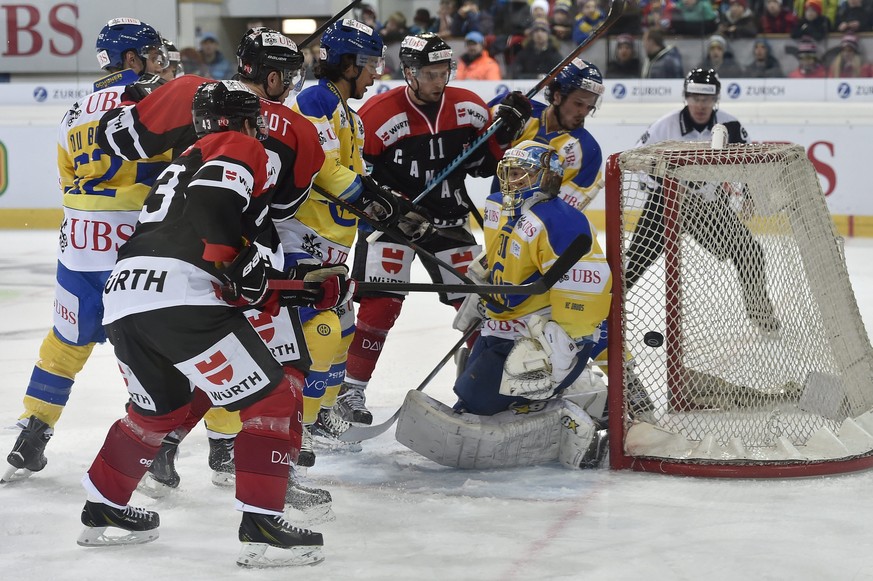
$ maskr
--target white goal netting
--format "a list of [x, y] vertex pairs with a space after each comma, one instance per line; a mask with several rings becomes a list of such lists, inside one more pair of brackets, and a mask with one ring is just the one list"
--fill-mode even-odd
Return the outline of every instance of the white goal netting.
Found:
[[620, 263], [610, 337], [610, 352], [625, 353], [625, 364], [610, 367], [610, 389], [622, 388], [621, 448], [612, 447], [613, 467], [640, 467], [650, 460], [662, 466], [672, 463], [696, 473], [751, 475], [765, 476], [768, 465], [791, 475], [785, 467], [838, 462], [873, 463], [873, 352], [860, 317], [839, 242], [816, 174], [802, 147], [786, 144], [739, 145], [717, 150], [704, 143], [670, 142], [627, 151], [610, 159], [607, 178], [607, 242], [614, 269]]

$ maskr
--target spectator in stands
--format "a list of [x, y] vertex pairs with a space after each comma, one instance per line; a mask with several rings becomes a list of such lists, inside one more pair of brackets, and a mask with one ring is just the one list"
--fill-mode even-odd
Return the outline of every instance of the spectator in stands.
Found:
[[847, 1], [839, 6], [836, 18], [835, 25], [836, 31], [847, 33], [869, 32], [873, 27], [873, 9], [871, 9], [871, 4], [860, 0], [845, 0]]
[[531, 0], [530, 7], [531, 19], [535, 22], [539, 20], [548, 20], [549, 16], [549, 4], [548, 0]]
[[718, 15], [709, 0], [681, 0], [674, 10], [671, 21], [672, 29], [675, 34], [691, 36], [701, 36], [712, 33], [717, 29]]
[[438, 29], [438, 23], [436, 19], [431, 17], [429, 10], [425, 8], [420, 8], [416, 10], [413, 20], [413, 24], [410, 28], [409, 33], [411, 35], [415, 35], [426, 32], [432, 32], [436, 33]]
[[365, 3], [360, 5], [357, 11], [358, 15], [356, 19], [377, 31], [379, 31], [383, 28], [383, 24], [378, 19], [378, 14], [375, 7], [370, 4]]
[[809, 38], [803, 38], [798, 44], [796, 54], [798, 61], [798, 68], [792, 71], [788, 75], [789, 78], [827, 78], [827, 71], [820, 61], [818, 54], [818, 50], [815, 41]]
[[596, 0], [580, 0], [581, 7], [579, 12], [576, 16], [572, 36], [573, 43], [579, 44], [588, 38], [592, 32], [598, 28], [605, 18], [605, 13], [598, 8]]
[[551, 35], [548, 22], [544, 20], [536, 20], [530, 29], [527, 39], [523, 42], [522, 47], [518, 52], [509, 68], [510, 73], [509, 77], [516, 79], [540, 79], [564, 58], [559, 48], [559, 42]]
[[648, 60], [643, 70], [642, 78], [683, 78], [685, 74], [681, 55], [676, 47], [665, 43], [663, 31], [656, 29], [649, 29], [644, 33], [643, 44]]
[[754, 14], [747, 6], [746, 0], [730, 0], [728, 8], [722, 15], [717, 30], [718, 34], [728, 39], [749, 38], [754, 38], [757, 34], [757, 29], [756, 18]]
[[479, 31], [471, 31], [465, 37], [465, 43], [466, 51], [457, 62], [457, 71], [456, 78], [460, 80], [501, 80], [501, 75], [499, 65], [484, 49], [484, 37]]
[[797, 24], [797, 17], [793, 11], [782, 4], [781, 0], [766, 0], [765, 9], [764, 13], [760, 19], [760, 32], [764, 34], [790, 34], [794, 29]]
[[654, 29], [662, 30], [666, 32], [672, 29], [672, 19], [676, 6], [673, 0], [650, 0], [641, 6], [642, 27], [647, 30]]
[[532, 23], [530, 6], [527, 0], [497, 0], [494, 3], [490, 12], [493, 18], [494, 28], [493, 33], [499, 37], [523, 36]]
[[[462, 0], [461, 4], [452, 16], [449, 28], [449, 34], [445, 36], [462, 37], [473, 31], [477, 31], [483, 34], [488, 34], [492, 32], [488, 27], [483, 27], [481, 20], [484, 15], [479, 8], [478, 0]], [[440, 30], [443, 31], [443, 25], [441, 20]], [[493, 29], [493, 22], [490, 27]]]
[[822, 15], [822, 5], [821, 0], [806, 0], [803, 16], [797, 23], [791, 33], [791, 37], [797, 39], [807, 37], [817, 41], [821, 41], [825, 39], [830, 31], [830, 23], [828, 19]]
[[207, 77], [213, 79], [222, 80], [229, 79], [231, 72], [231, 67], [230, 63], [224, 56], [220, 50], [217, 36], [214, 33], [206, 32], [201, 35], [200, 44], [200, 55], [207, 71]]
[[707, 53], [701, 64], [697, 67], [705, 70], [712, 69], [716, 71], [721, 79], [743, 77], [743, 72], [742, 68], [736, 61], [732, 49], [725, 38], [719, 35], [712, 35], [708, 40], [706, 44], [707, 48]]
[[560, 41], [570, 40], [572, 36], [574, 21], [571, 15], [571, 6], [567, 3], [562, 2], [558, 0], [555, 4], [552, 12], [551, 25], [552, 34]]
[[180, 49], [181, 64], [185, 74], [191, 74], [208, 78], [209, 72], [203, 61], [201, 54], [195, 47], [191, 46]]
[[616, 37], [614, 53], [614, 58], [609, 61], [606, 70], [606, 78], [610, 79], [627, 78], [641, 78], [642, 65], [637, 53], [634, 39], [631, 35], [623, 34]]
[[765, 38], [760, 37], [755, 39], [753, 47], [753, 56], [752, 61], [744, 68], [744, 76], [751, 78], [781, 78], [785, 76], [783, 71], [779, 62], [772, 53], [772, 48], [769, 42]]
[[[838, 6], [843, 0], [812, 0], [813, 2], [818, 4], [821, 9], [820, 14], [828, 20], [832, 30], [835, 22]], [[810, 0], [793, 0], [793, 6], [795, 14], [798, 15], [799, 20], [804, 15], [807, 5]]]
[[873, 65], [866, 62], [861, 53], [858, 42], [858, 38], [853, 34], [850, 33], [843, 36], [840, 44], [841, 48], [840, 51], [833, 60], [830, 65], [828, 75], [832, 78], [839, 78], [849, 77], [853, 78], [862, 77], [873, 77]]
[[385, 44], [400, 42], [408, 35], [409, 31], [406, 24], [406, 16], [398, 10], [387, 17], [384, 27], [378, 31]]

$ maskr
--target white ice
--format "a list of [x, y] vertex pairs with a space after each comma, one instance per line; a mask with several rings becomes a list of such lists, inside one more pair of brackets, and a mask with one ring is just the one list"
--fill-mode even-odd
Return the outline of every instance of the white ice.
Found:
[[[155, 501], [135, 493], [132, 503], [160, 511], [162, 523], [158, 541], [133, 547], [83, 548], [75, 545], [85, 493], [78, 482], [99, 449], [109, 425], [122, 414], [126, 394], [109, 345], [98, 346], [76, 383], [70, 402], [47, 449], [48, 466], [28, 480], [0, 487], [0, 579], [67, 580], [382, 579], [526, 580], [530, 579], [665, 580], [873, 580], [873, 472], [805, 479], [764, 481], [699, 479], [606, 470], [572, 471], [555, 464], [511, 470], [465, 471], [443, 468], [398, 445], [391, 431], [365, 444], [361, 454], [320, 454], [305, 483], [331, 490], [337, 520], [314, 528], [324, 534], [326, 561], [312, 568], [250, 571], [236, 567], [238, 514], [234, 511], [232, 492], [210, 484], [205, 433], [200, 426], [183, 443], [177, 465], [183, 481], [173, 496]], [[0, 368], [0, 426], [13, 425], [41, 341], [51, 324], [56, 232], [4, 232], [0, 232]], [[439, 305], [434, 295], [411, 295], [390, 338], [367, 395], [377, 423], [388, 417], [457, 339], [450, 327], [452, 309]], [[845, 247], [852, 280], [864, 320], [873, 322], [873, 240], [848, 240]], [[451, 404], [452, 364], [425, 391]], [[14, 442], [16, 431], [0, 428], [0, 453], [5, 456]]]

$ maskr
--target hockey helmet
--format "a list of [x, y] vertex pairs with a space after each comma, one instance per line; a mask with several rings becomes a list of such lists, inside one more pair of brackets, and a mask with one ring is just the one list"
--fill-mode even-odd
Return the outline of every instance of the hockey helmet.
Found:
[[101, 68], [108, 71], [124, 70], [124, 53], [132, 49], [143, 61], [144, 67], [153, 50], [158, 52], [155, 61], [162, 70], [169, 65], [169, 59], [161, 36], [153, 27], [134, 18], [123, 17], [110, 20], [101, 30], [96, 41], [97, 60]]
[[242, 128], [244, 120], [249, 120], [253, 127], [257, 127], [257, 136], [260, 141], [266, 139], [268, 132], [261, 110], [260, 98], [239, 81], [229, 81], [207, 82], [199, 86], [193, 98], [192, 111], [195, 129], [198, 139], [208, 134], [226, 131], [238, 131]]
[[710, 68], [710, 69], [697, 68], [690, 71], [685, 78], [683, 92], [683, 97], [687, 98], [690, 94], [710, 96], [714, 96], [717, 103], [719, 98], [721, 83], [715, 70]]
[[552, 146], [529, 140], [525, 140], [506, 150], [502, 159], [497, 165], [497, 174], [500, 184], [500, 190], [503, 195], [503, 212], [515, 216], [520, 210], [525, 201], [529, 199], [538, 192], [542, 192], [547, 197], [554, 197], [558, 195], [563, 177], [563, 169], [557, 152]]
[[581, 89], [596, 94], [595, 108], [599, 108], [605, 89], [601, 72], [595, 65], [579, 58], [575, 58], [561, 70], [548, 87], [547, 98], [550, 102], [553, 94], [558, 93], [566, 95], [577, 89]]
[[344, 19], [333, 24], [326, 29], [322, 36], [319, 56], [319, 60], [330, 65], [340, 65], [342, 56], [347, 54], [356, 56], [356, 65], [360, 67], [368, 67], [375, 75], [381, 75], [384, 68], [385, 47], [381, 36], [372, 28], [361, 22], [351, 19]]
[[292, 87], [295, 92], [302, 86], [304, 57], [294, 42], [279, 32], [265, 27], [257, 27], [247, 31], [241, 40], [237, 50], [238, 64], [238, 73], [243, 78], [265, 84], [268, 73], [274, 70], [281, 72], [283, 76], [283, 84], [285, 88]]
[[399, 56], [402, 66], [412, 69], [413, 76], [417, 76], [420, 69], [426, 66], [445, 63], [449, 65], [446, 83], [453, 78], [457, 66], [453, 58], [453, 52], [451, 48], [444, 40], [434, 33], [426, 32], [413, 35], [406, 36], [401, 43]]
[[175, 70], [174, 77], [178, 77], [184, 75], [183, 67], [181, 61], [181, 54], [180, 52], [173, 42], [163, 37], [162, 41], [163, 45], [167, 52], [168, 62], [168, 66], [167, 68]]

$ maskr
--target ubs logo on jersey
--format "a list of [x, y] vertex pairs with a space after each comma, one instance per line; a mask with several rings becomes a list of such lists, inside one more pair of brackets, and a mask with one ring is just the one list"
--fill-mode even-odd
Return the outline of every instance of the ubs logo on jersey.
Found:
[[563, 157], [563, 165], [566, 167], [573, 167], [577, 164], [576, 149], [575, 145], [579, 142], [575, 141], [568, 142], [563, 148], [561, 152]]
[[624, 99], [627, 95], [627, 88], [622, 83], [618, 83], [613, 86], [612, 90], [612, 94], [614, 98], [619, 99]]
[[528, 220], [526, 215], [523, 215], [519, 220], [516, 225], [516, 230], [521, 234], [528, 239], [530, 239], [534, 237], [538, 231], [537, 227]]
[[737, 83], [730, 83], [727, 88], [727, 95], [732, 99], [736, 99], [740, 97], [742, 93], [742, 87]]

